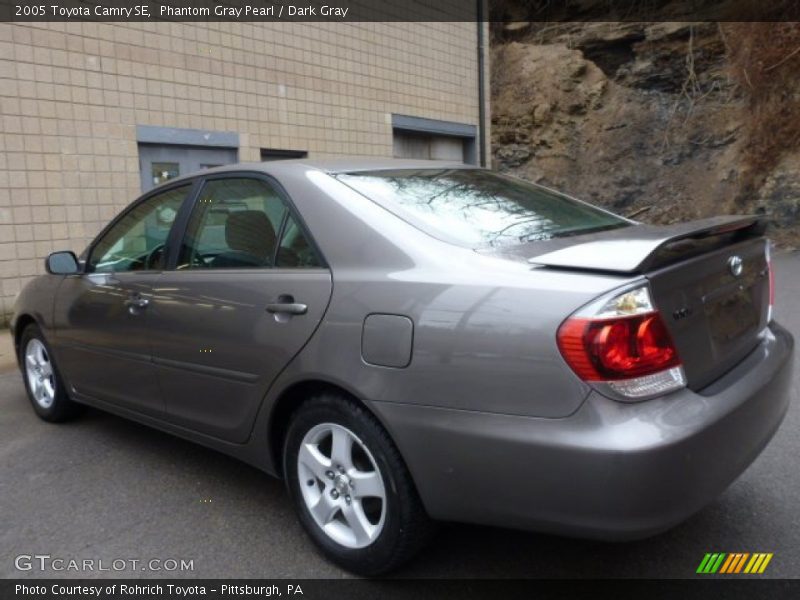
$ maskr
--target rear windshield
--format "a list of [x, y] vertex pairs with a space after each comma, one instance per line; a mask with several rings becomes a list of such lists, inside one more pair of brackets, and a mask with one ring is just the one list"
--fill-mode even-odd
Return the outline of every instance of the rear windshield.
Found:
[[542, 240], [627, 226], [631, 222], [602, 210], [521, 180], [485, 170], [469, 169], [425, 169], [360, 172], [336, 175], [338, 179], [412, 223], [431, 230], [434, 235], [472, 247], [501, 246]]

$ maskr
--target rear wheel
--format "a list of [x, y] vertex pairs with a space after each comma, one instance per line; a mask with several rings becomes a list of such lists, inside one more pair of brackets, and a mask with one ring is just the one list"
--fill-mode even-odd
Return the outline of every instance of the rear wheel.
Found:
[[410, 558], [429, 538], [432, 528], [401, 456], [382, 426], [361, 406], [344, 397], [326, 394], [311, 399], [302, 405], [290, 423], [284, 451], [284, 470], [288, 487], [303, 525], [313, 540], [330, 560], [350, 571], [364, 575], [378, 575], [392, 570]]
[[52, 422], [61, 422], [73, 417], [81, 412], [81, 405], [74, 403], [68, 396], [55, 363], [54, 358], [38, 326], [31, 324], [23, 331], [19, 348], [21, 365], [27, 393], [33, 407], [38, 416], [44, 420]]

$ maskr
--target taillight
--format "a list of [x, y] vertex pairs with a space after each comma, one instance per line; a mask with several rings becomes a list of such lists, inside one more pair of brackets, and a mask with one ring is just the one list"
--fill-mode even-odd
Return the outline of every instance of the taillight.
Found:
[[766, 249], [766, 259], [768, 272], [769, 294], [769, 301], [767, 317], [767, 323], [771, 322], [773, 317], [773, 310], [775, 302], [775, 278], [773, 266], [771, 258], [771, 253], [770, 242], [767, 240]]
[[591, 383], [602, 383], [621, 396], [639, 399], [659, 395], [685, 386], [686, 382], [678, 352], [659, 312], [653, 306], [648, 287], [644, 285], [617, 295], [599, 300], [578, 311], [561, 325], [557, 334], [559, 348], [566, 361], [580, 378]]

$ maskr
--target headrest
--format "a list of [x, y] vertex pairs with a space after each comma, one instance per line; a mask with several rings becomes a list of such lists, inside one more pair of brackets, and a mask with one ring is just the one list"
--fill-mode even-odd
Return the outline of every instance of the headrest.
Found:
[[228, 216], [225, 227], [225, 236], [227, 244], [231, 249], [253, 256], [262, 264], [266, 264], [274, 249], [276, 238], [275, 230], [266, 214], [257, 210], [232, 211]]

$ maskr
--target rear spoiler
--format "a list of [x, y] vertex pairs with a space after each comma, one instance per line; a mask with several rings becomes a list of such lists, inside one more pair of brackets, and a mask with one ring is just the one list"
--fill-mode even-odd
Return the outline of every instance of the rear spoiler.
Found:
[[763, 236], [767, 222], [759, 216], [721, 216], [668, 226], [635, 225], [598, 234], [598, 239], [578, 244], [531, 258], [527, 262], [546, 267], [630, 274], [639, 274], [725, 246], [744, 240]]

